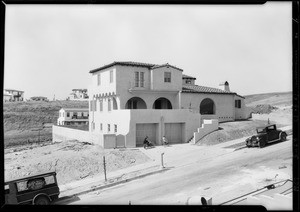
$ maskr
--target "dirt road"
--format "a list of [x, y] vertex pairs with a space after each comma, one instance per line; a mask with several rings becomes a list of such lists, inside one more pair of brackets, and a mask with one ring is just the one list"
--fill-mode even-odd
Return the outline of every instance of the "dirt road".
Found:
[[[229, 151], [223, 148], [209, 147], [199, 149], [190, 153], [190, 161], [185, 154], [178, 154], [177, 160], [167, 161], [167, 167], [171, 168], [166, 172], [150, 176], [124, 184], [105, 190], [90, 193], [79, 197], [79, 200], [70, 204], [128, 204], [129, 200], [133, 204], [169, 204], [167, 205], [185, 204], [188, 197], [199, 195], [207, 197], [212, 197], [213, 201], [216, 205], [275, 182], [292, 177], [292, 136], [289, 136], [286, 142], [272, 144], [262, 149], [256, 148], [247, 148], [236, 151]], [[180, 158], [188, 161], [185, 164]], [[211, 149], [210, 154], [207, 148]]]

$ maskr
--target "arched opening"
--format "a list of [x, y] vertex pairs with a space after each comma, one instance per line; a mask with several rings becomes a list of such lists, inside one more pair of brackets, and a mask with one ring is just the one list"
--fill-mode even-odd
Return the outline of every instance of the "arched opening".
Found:
[[112, 98], [113, 106], [113, 110], [117, 110], [118, 108], [116, 99], [114, 97]]
[[138, 97], [132, 97], [134, 98], [129, 99], [126, 104], [125, 107], [125, 109], [147, 109], [146, 104], [144, 100]]
[[172, 107], [171, 103], [168, 99], [161, 97], [162, 98], [158, 98], [153, 104], [153, 109], [172, 109]]
[[200, 105], [200, 114], [204, 114], [202, 115], [209, 114], [215, 114], [215, 105], [213, 101], [211, 99], [207, 98], [203, 100], [202, 101]]

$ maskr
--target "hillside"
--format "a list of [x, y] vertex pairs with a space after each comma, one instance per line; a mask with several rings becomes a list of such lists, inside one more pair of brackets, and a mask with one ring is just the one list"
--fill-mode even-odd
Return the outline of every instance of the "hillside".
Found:
[[250, 107], [258, 105], [264, 105], [268, 104], [277, 107], [292, 105], [292, 92], [282, 92], [280, 93], [276, 92], [278, 93], [273, 93], [257, 94], [244, 96], [245, 98], [245, 102], [246, 106]]
[[252, 118], [246, 121], [240, 121], [221, 123], [219, 125], [219, 130], [211, 133], [206, 136], [199, 141], [198, 141], [197, 145], [212, 145], [244, 137], [253, 135], [256, 131], [256, 127], [266, 125], [268, 121], [272, 124], [277, 124], [278, 127], [291, 126], [292, 124], [292, 92], [286, 92], [282, 93], [274, 93], [258, 94], [245, 96], [245, 100], [246, 106], [251, 108], [252, 112]]
[[41, 141], [52, 141], [52, 129], [51, 124], [57, 124], [58, 112], [62, 107], [73, 108], [88, 108], [88, 101], [51, 101], [47, 102], [3, 102], [4, 140], [4, 146], [6, 147], [14, 145], [33, 142]]

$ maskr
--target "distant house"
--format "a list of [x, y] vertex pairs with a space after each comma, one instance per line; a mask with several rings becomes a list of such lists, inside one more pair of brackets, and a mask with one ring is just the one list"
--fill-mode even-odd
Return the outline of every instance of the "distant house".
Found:
[[11, 89], [4, 89], [3, 100], [4, 101], [23, 101], [24, 99], [24, 91], [22, 91]]
[[46, 98], [48, 97], [37, 96], [35, 97], [31, 97], [30, 100], [33, 101], [50, 101]]
[[87, 93], [87, 89], [72, 89], [73, 92], [71, 93], [67, 99], [68, 100], [84, 100], [88, 101], [88, 97], [89, 98]]
[[59, 111], [59, 117], [57, 121], [57, 125], [87, 125], [89, 122], [89, 109], [87, 108], [61, 108]]

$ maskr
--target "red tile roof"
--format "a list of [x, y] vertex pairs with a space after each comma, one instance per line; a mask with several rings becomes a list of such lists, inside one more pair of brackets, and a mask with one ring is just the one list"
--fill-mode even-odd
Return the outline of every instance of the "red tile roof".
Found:
[[192, 85], [183, 85], [182, 88], [182, 92], [185, 93], [202, 93], [219, 94], [229, 94], [238, 96], [242, 98], [246, 98], [242, 96], [237, 94], [238, 93], [223, 90], [215, 88], [208, 87], [204, 86]]
[[165, 64], [160, 65], [156, 65], [150, 68], [153, 69], [154, 69], [167, 66], [170, 67], [174, 68], [175, 69], [179, 69], [177, 70], [183, 71], [183, 70], [175, 66], [171, 65], [167, 63]]
[[173, 68], [177, 69], [181, 71], [183, 71], [183, 70], [175, 66], [168, 64], [168, 63], [160, 65], [154, 64], [145, 63], [137, 62], [133, 62], [129, 61], [125, 62], [116, 61], [107, 65], [105, 65], [101, 67], [90, 71], [89, 73], [93, 73], [116, 65], [127, 66], [134, 66], [145, 67], [149, 68], [154, 69], [166, 66], [169, 66]]
[[197, 79], [195, 77], [187, 76], [189, 75], [182, 74], [182, 78], [185, 79]]
[[110, 67], [117, 65], [130, 66], [137, 66], [150, 68], [156, 65], [154, 64], [145, 63], [135, 62], [130, 62], [132, 61], [124, 62], [116, 61], [107, 65], [105, 65], [101, 67], [90, 71], [89, 73], [93, 73]]

